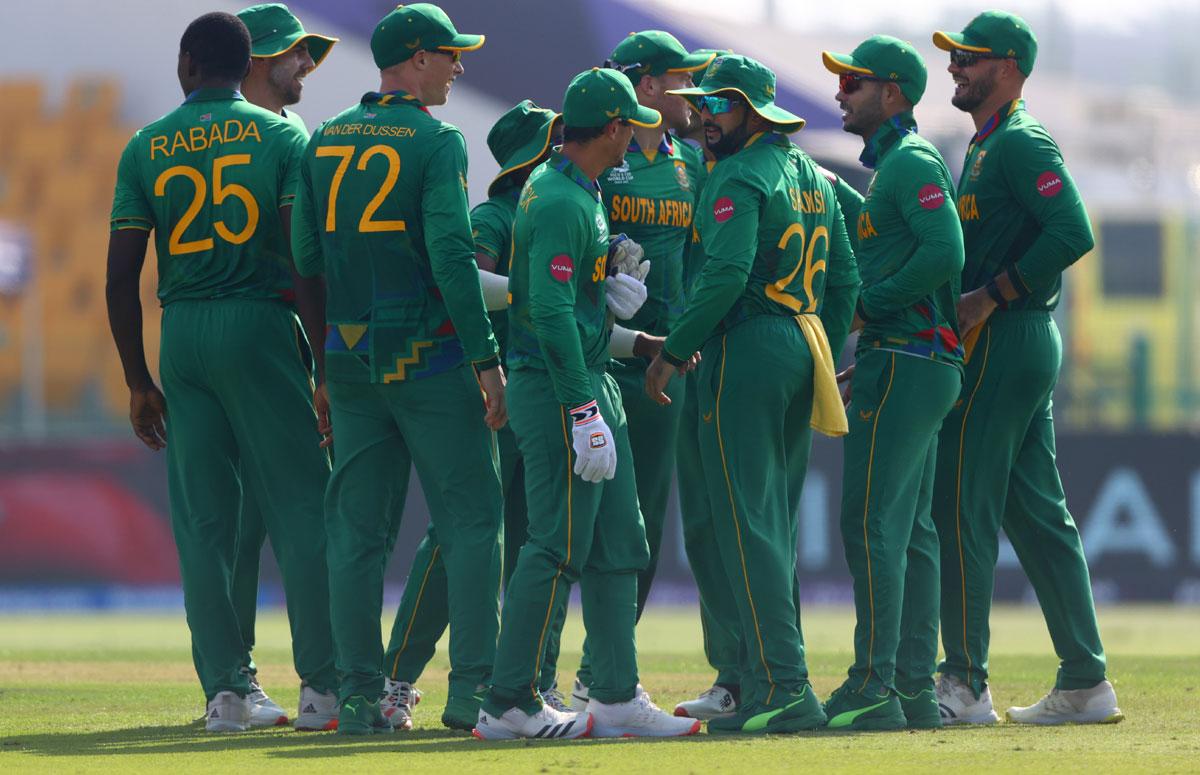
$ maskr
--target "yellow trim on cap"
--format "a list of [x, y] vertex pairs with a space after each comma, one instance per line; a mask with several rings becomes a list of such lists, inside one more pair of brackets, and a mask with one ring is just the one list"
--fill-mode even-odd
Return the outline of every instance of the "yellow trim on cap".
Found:
[[946, 33], [942, 31], [935, 31], [932, 36], [932, 40], [935, 46], [945, 51], [964, 50], [979, 53], [994, 53], [992, 49], [987, 47], [980, 47], [957, 43]]
[[283, 55], [289, 52], [301, 43], [313, 38], [325, 41], [330, 45], [319, 60], [314, 60], [314, 64], [313, 69], [319, 66], [329, 54], [334, 44], [341, 40], [335, 37], [330, 37], [313, 33], [305, 33], [286, 49], [271, 55], [257, 56], [252, 56], [252, 59], [261, 59], [266, 60], [275, 58]]
[[853, 73], [875, 77], [875, 73], [869, 69], [846, 64], [837, 59], [832, 52], [826, 51], [822, 51], [822, 61], [827, 70], [836, 74], [848, 73]]
[[[793, 134], [801, 130], [806, 124], [806, 119], [796, 116], [797, 121], [789, 122], [783, 122], [772, 119], [761, 113], [747, 95], [740, 89], [736, 87], [725, 87], [701, 94], [690, 93], [685, 95], [679, 93], [691, 90], [669, 90], [665, 93], [683, 96], [691, 109], [700, 114], [700, 111], [690, 98], [715, 95], [724, 92], [734, 92], [740, 95], [751, 109], [760, 117], [787, 134]], [[797, 128], [788, 132], [782, 128], [793, 124], [798, 124]]]
[[678, 73], [695, 72], [706, 69], [716, 57], [718, 55], [714, 52], [703, 64], [695, 67], [668, 68], [665, 72], [674, 74]]
[[623, 119], [634, 125], [645, 128], [656, 128], [662, 125], [662, 118], [660, 112], [659, 119], [653, 123], [647, 123], [639, 121], [633, 118], [625, 118]]
[[534, 163], [544, 155], [549, 148], [551, 144], [555, 124], [562, 120], [562, 114], [556, 113], [554, 119], [552, 119], [548, 126], [545, 139], [541, 150], [537, 156], [530, 160], [506, 169], [501, 170], [493, 179], [489, 185], [489, 189], [504, 176], [528, 166]]
[[480, 48], [484, 45], [486, 39], [486, 35], [480, 35], [478, 43], [472, 46], [465, 47], [445, 46], [438, 46], [437, 50], [466, 51], [474, 51]]

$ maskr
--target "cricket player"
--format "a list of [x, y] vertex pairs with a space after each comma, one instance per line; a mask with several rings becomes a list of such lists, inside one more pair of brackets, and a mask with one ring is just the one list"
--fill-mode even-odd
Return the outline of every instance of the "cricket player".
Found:
[[938, 598], [938, 539], [929, 514], [938, 432], [960, 391], [962, 354], [955, 311], [964, 256], [950, 173], [936, 148], [918, 134], [913, 109], [924, 94], [928, 75], [924, 62], [911, 43], [876, 34], [847, 54], [822, 52], [824, 67], [839, 76], [838, 101], [845, 131], [861, 136], [865, 146], [859, 160], [874, 173], [856, 223], [856, 257], [862, 282], [853, 328], [859, 329], [848, 409], [850, 430], [844, 444], [841, 532], [848, 566], [853, 576], [857, 619], [854, 635], [855, 660], [845, 681], [823, 705], [829, 727], [867, 730], [938, 727], [941, 722], [933, 689], [937, 652]]
[[[421, 3], [396, 7], [376, 25], [370, 44], [382, 85], [315, 131], [304, 158], [293, 233], [297, 270], [306, 277], [324, 276], [327, 288], [326, 310], [300, 305], [308, 331], [326, 330], [316, 406], [323, 431], [336, 430], [335, 464], [326, 495], [331, 597], [340, 682], [340, 734], [388, 733], [394, 726], [379, 709], [384, 683], [380, 622], [384, 568], [399, 525], [411, 466], [417, 466], [446, 568], [451, 631], [452, 693], [488, 683], [498, 626], [499, 544], [502, 506], [493, 433], [505, 422], [504, 380], [478, 280], [467, 205], [465, 143], [460, 130], [433, 117], [427, 107], [445, 104], [455, 79], [464, 72], [459, 55], [483, 46], [484, 36], [459, 33], [440, 7]], [[402, 728], [411, 727], [411, 718], [399, 717]]]
[[708, 147], [718, 159], [706, 183], [696, 221], [706, 258], [688, 307], [670, 332], [662, 353], [647, 370], [646, 391], [661, 404], [671, 401], [664, 391], [677, 364], [703, 346], [699, 378], [700, 444], [717, 542], [748, 645], [750, 678], [745, 680], [737, 713], [709, 721], [709, 732], [747, 733], [790, 732], [821, 727], [826, 720], [809, 682], [795, 596], [796, 528], [792, 505], [803, 480], [811, 438], [810, 424], [829, 434], [846, 433], [845, 415], [834, 379], [832, 357], [818, 314], [828, 273], [854, 260], [832, 187], [808, 157], [788, 140], [805, 122], [774, 104], [775, 74], [757, 61], [740, 55], [723, 55], [712, 61], [699, 87], [677, 91], [701, 113]]
[[[328, 729], [336, 722], [336, 678], [330, 627], [322, 495], [330, 464], [312, 428], [313, 406], [308, 372], [297, 345], [299, 330], [287, 294], [308, 288], [293, 281], [287, 231], [306, 135], [279, 115], [247, 103], [237, 91], [250, 66], [251, 41], [244, 24], [231, 14], [209, 13], [192, 22], [181, 39], [178, 74], [186, 99], [182, 106], [136, 133], [121, 157], [112, 212], [107, 293], [110, 323], [131, 393], [131, 420], [136, 434], [151, 449], [167, 448], [172, 527], [179, 553], [185, 605], [199, 678], [207, 699], [206, 728], [211, 731], [238, 731], [279, 718], [254, 712], [241, 623], [230, 592], [242, 499], [256, 502], [277, 555], [288, 600], [296, 671], [303, 681], [297, 729]], [[150, 231], [155, 231], [162, 320], [161, 391], [154, 385], [145, 361], [138, 283]]]
[[[251, 68], [241, 84], [242, 95], [251, 103], [280, 115], [296, 124], [308, 135], [307, 129], [298, 113], [286, 111], [286, 106], [299, 102], [304, 79], [327, 55], [337, 39], [306, 33], [300, 21], [283, 4], [262, 4], [243, 9], [237, 15], [246, 26], [251, 38]], [[254, 706], [252, 719], [272, 720], [280, 725], [287, 722], [286, 712], [266, 694], [257, 679], [257, 668], [252, 655], [255, 639], [255, 621], [259, 584], [259, 564], [266, 531], [260, 507], [253, 498], [243, 495], [236, 557], [233, 568], [232, 595], [245, 647], [244, 663], [251, 685], [250, 699]], [[306, 354], [310, 352], [308, 342], [301, 337], [297, 340]]]
[[1113, 687], [1105, 678], [1106, 662], [1095, 613], [1087, 565], [1079, 533], [1067, 507], [1055, 460], [1052, 396], [1061, 364], [1061, 337], [1051, 315], [1060, 298], [1062, 272], [1093, 247], [1092, 230], [1079, 193], [1051, 136], [1026, 110], [1021, 92], [1036, 60], [1037, 41], [1027, 22], [1007, 12], [989, 11], [976, 16], [960, 33], [934, 32], [934, 44], [950, 53], [949, 71], [956, 85], [951, 104], [972, 116], [977, 131], [969, 145], [958, 188], [957, 206], [963, 232], [966, 258], [957, 313], [967, 353], [963, 390], [941, 433], [932, 513], [941, 541], [941, 625], [945, 657], [936, 689], [945, 724], [996, 722], [988, 684], [989, 617], [1000, 528], [1008, 536], [1040, 602], [1061, 665], [1053, 689], [1035, 705], [1008, 709], [1009, 721], [1032, 723], [1113, 723], [1122, 720]]
[[[691, 238], [693, 213], [700, 186], [702, 159], [695, 149], [667, 133], [686, 133], [693, 121], [691, 108], [684, 99], [666, 92], [692, 86], [692, 74], [704, 70], [716, 54], [689, 54], [674, 36], [658, 29], [629, 34], [613, 49], [607, 65], [627, 75], [641, 105], [658, 111], [664, 120], [656, 127], [636, 127], [623, 164], [605, 171], [599, 179], [610, 230], [625, 234], [640, 245], [652, 269], [646, 278], [648, 298], [629, 325], [655, 335], [665, 336], [684, 307], [684, 252]], [[644, 391], [646, 358], [621, 359], [611, 372], [619, 387], [628, 426], [638, 492], [650, 553], [649, 565], [638, 574], [637, 618], [642, 615], [656, 570], [675, 463], [675, 448], [683, 406], [683, 380], [671, 385], [672, 404], [663, 406], [651, 400]], [[591, 678], [589, 645], [586, 641], [571, 700], [579, 710], [586, 705]]]
[[[608, 276], [609, 232], [597, 179], [606, 168], [621, 166], [635, 126], [654, 127], [662, 121], [658, 112], [640, 105], [628, 77], [614, 70], [595, 68], [573, 78], [563, 99], [564, 144], [531, 174], [522, 191], [513, 227], [508, 350], [511, 419], [525, 467], [530, 532], [507, 590], [492, 686], [480, 712], [474, 735], [486, 739], [525, 737], [554, 738], [688, 735], [699, 730], [700, 722], [672, 717], [656, 707], [638, 682], [634, 631], [637, 606], [637, 573], [648, 564], [649, 552], [637, 498], [631, 450], [618, 387], [607, 371], [610, 332], [609, 311], [627, 320], [646, 299], [644, 284], [630, 273]], [[564, 713], [544, 704], [537, 690], [546, 629], [566, 604], [568, 584], [579, 580], [592, 659], [589, 705], [584, 713]]]

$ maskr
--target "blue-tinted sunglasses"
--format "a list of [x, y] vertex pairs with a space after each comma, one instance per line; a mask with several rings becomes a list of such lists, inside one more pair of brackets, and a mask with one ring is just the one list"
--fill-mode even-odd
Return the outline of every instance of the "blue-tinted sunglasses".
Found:
[[696, 105], [699, 111], [707, 110], [713, 116], [731, 112], [736, 105], [740, 104], [744, 101], [737, 98], [723, 97], [712, 95], [703, 95], [696, 98]]

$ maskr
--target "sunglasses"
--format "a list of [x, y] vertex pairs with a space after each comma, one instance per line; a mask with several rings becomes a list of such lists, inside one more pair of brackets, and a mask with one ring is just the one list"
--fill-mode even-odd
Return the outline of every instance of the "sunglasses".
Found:
[[839, 87], [842, 92], [846, 94], [851, 94], [859, 90], [864, 82], [881, 82], [885, 79], [853, 73], [843, 73], [839, 75]]
[[453, 63], [458, 63], [461, 59], [461, 52], [458, 50], [451, 50], [431, 49], [430, 53], [440, 54], [450, 57]]
[[972, 66], [981, 60], [988, 59], [1005, 59], [1006, 57], [991, 53], [975, 52], [959, 49], [955, 49], [950, 52], [950, 60], [952, 65], [959, 68], [966, 68]]
[[713, 116], [731, 112], [735, 106], [741, 104], [743, 100], [735, 98], [715, 96], [713, 95], [703, 95], [696, 98], [696, 103], [698, 110], [702, 112], [706, 109]]

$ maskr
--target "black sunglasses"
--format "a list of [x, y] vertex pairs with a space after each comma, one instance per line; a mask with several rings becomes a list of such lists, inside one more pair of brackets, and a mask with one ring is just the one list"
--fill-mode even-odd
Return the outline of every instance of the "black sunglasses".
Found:
[[864, 82], [883, 82], [885, 79], [848, 72], [840, 74], [839, 79], [839, 87], [842, 92], [846, 94], [851, 94], [859, 90]]
[[956, 67], [963, 68], [971, 67], [979, 61], [986, 59], [1003, 59], [1010, 58], [1004, 56], [992, 53], [976, 52], [959, 49], [955, 49], [950, 52], [950, 63]]

